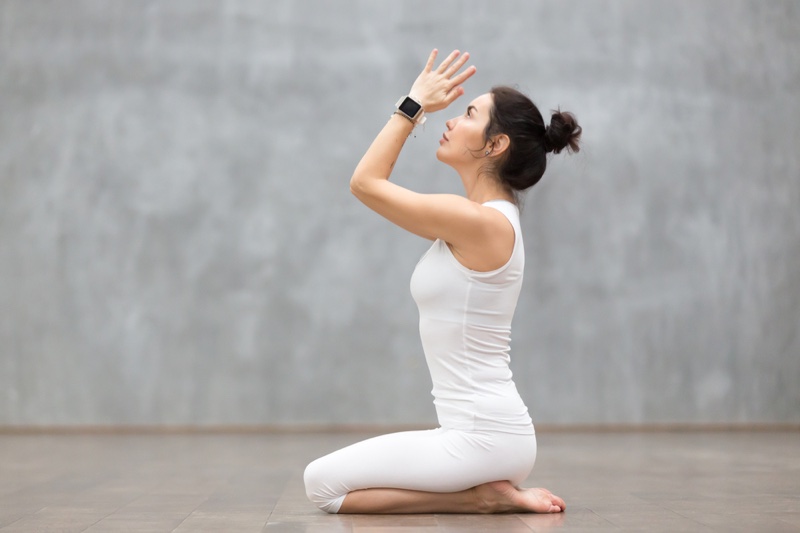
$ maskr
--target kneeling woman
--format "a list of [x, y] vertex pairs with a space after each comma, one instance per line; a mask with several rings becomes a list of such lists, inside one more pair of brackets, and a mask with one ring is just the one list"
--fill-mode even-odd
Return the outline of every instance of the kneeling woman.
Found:
[[470, 102], [464, 114], [448, 121], [436, 158], [452, 166], [460, 174], [467, 196], [416, 193], [388, 181], [404, 142], [424, 114], [444, 109], [465, 92], [461, 85], [476, 72], [472, 66], [459, 73], [469, 56], [455, 50], [435, 69], [436, 49], [405, 99], [373, 142], [356, 169], [349, 185], [354, 195], [366, 205], [398, 226], [434, 242], [411, 275], [411, 293], [419, 309], [421, 340], [432, 379], [439, 429], [388, 434], [360, 442], [313, 461], [304, 471], [307, 496], [328, 513], [421, 513], [562, 512], [566, 503], [544, 488], [524, 489], [518, 486], [531, 472], [537, 452], [533, 423], [512, 379], [509, 363], [510, 329], [523, 278], [524, 253], [516, 194], [538, 182], [546, 168], [546, 154], [568, 148], [576, 152], [581, 131], [572, 114], [556, 112], [547, 127], [539, 110], [527, 97], [512, 88], [498, 87]]

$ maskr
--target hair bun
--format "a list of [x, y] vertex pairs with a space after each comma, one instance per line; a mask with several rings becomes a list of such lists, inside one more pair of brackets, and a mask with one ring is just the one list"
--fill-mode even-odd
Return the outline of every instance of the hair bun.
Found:
[[579, 140], [583, 129], [579, 126], [575, 117], [572, 113], [562, 111], [559, 109], [553, 112], [549, 126], [545, 128], [544, 145], [547, 152], [559, 153], [566, 148], [570, 152], [574, 153], [579, 151]]

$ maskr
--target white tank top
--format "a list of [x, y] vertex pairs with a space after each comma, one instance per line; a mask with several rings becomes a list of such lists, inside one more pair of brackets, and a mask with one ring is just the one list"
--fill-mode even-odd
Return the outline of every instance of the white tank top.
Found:
[[482, 204], [501, 211], [512, 224], [515, 234], [514, 247], [509, 261], [498, 269], [487, 272], [473, 271], [459, 263], [443, 240], [437, 239], [417, 264], [410, 282], [411, 293], [419, 309], [421, 341], [433, 383], [432, 392], [439, 422], [442, 427], [469, 431], [488, 430], [533, 435], [532, 421], [513, 381], [509, 366], [510, 330], [523, 279], [524, 251], [517, 206], [505, 200], [493, 200]]

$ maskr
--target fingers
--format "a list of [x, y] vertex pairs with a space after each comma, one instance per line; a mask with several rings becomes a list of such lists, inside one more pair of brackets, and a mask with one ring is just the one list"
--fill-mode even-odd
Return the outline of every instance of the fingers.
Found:
[[466, 62], [470, 58], [469, 53], [465, 53], [459, 57], [457, 61], [456, 61], [444, 72], [444, 76], [448, 78], [452, 77]]
[[451, 80], [451, 81], [454, 86], [458, 86], [464, 83], [468, 79], [476, 73], [476, 67], [471, 66], [460, 74]]
[[470, 66], [469, 68], [451, 80], [452, 84], [452, 87], [448, 93], [446, 99], [447, 105], [449, 105], [457, 98], [464, 94], [464, 90], [461, 86], [465, 81], [475, 74], [477, 70], [475, 66]]
[[454, 60], [461, 54], [458, 50], [455, 50], [449, 54], [447, 58], [441, 63], [437, 70], [438, 73], [443, 74]]
[[436, 58], [438, 53], [438, 49], [433, 49], [430, 55], [426, 64], [425, 69], [426, 72], [430, 72], [432, 69]]
[[455, 50], [448, 55], [437, 68], [434, 68], [436, 59], [438, 55], [438, 49], [432, 49], [423, 71], [414, 83], [412, 89], [419, 97], [427, 102], [426, 111], [442, 109], [464, 94], [464, 89], [460, 86], [476, 73], [476, 68], [471, 66], [459, 74], [459, 72], [470, 58], [469, 52], [462, 55], [459, 50]]
[[445, 98], [445, 104], [448, 106], [459, 97], [464, 94], [464, 89], [461, 86], [455, 87], [448, 92]]

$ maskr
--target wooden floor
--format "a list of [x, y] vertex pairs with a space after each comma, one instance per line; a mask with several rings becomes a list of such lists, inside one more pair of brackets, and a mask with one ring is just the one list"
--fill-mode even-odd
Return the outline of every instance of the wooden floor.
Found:
[[493, 515], [340, 516], [323, 514], [306, 500], [302, 485], [302, 468], [313, 458], [370, 435], [350, 433], [338, 434], [32, 435], [0, 435], [0, 532], [74, 531], [79, 532], [158, 532], [247, 531], [290, 532], [502, 531], [519, 532], [542, 531], [740, 531], [767, 532], [800, 531], [800, 432], [731, 432], [540, 433], [538, 462], [528, 484], [547, 487], [567, 500], [567, 513], [556, 515]]

